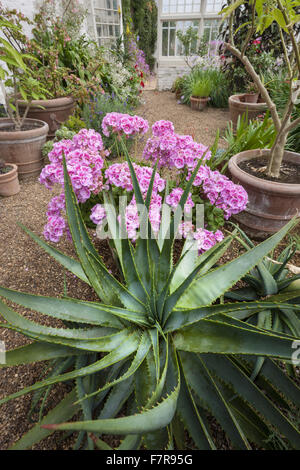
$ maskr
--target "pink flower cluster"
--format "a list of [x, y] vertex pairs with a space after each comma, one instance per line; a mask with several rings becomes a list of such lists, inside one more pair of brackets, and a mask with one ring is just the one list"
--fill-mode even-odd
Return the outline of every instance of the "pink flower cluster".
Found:
[[207, 230], [203, 228], [199, 228], [193, 235], [194, 239], [197, 240], [198, 250], [198, 254], [202, 254], [203, 252], [207, 251], [211, 248], [217, 243], [223, 240], [224, 236], [222, 232], [219, 230], [215, 231], [217, 232], [212, 232]]
[[149, 127], [148, 122], [139, 116], [131, 116], [127, 114], [113, 112], [106, 114], [102, 122], [102, 126], [103, 134], [108, 138], [112, 132], [119, 135], [125, 134], [127, 138], [139, 135], [143, 135], [148, 132]]
[[[64, 187], [63, 156], [65, 156], [67, 168], [77, 200], [81, 203], [86, 202], [92, 195], [100, 192], [104, 187], [102, 171], [104, 164], [104, 157], [109, 154], [104, 149], [101, 136], [93, 130], [83, 129], [70, 140], [64, 140], [55, 143], [53, 149], [48, 155], [51, 164], [45, 166], [40, 175], [39, 181], [51, 190], [56, 182]], [[52, 199], [49, 204], [47, 213], [48, 221], [44, 231], [44, 235], [46, 239], [54, 242], [58, 242], [63, 233], [68, 231], [66, 224], [61, 212], [65, 210], [64, 193]]]
[[[182, 195], [184, 191], [182, 188], [176, 188], [171, 191], [171, 192], [166, 198], [166, 203], [172, 207], [174, 209], [176, 209], [180, 201]], [[194, 203], [192, 199], [192, 195], [190, 192], [189, 195], [185, 205], [184, 210], [186, 213], [190, 213], [192, 208], [194, 207]]]
[[[105, 176], [107, 179], [107, 181], [110, 185], [125, 189], [127, 191], [133, 191], [133, 186], [129, 166], [127, 162], [111, 165], [105, 172]], [[148, 189], [152, 175], [153, 171], [152, 167], [145, 166], [143, 167], [134, 163], [133, 165], [142, 193], [146, 193]], [[165, 186], [165, 180], [161, 178], [158, 172], [157, 172], [154, 179], [153, 192], [160, 192], [164, 190]]]
[[152, 128], [153, 137], [148, 140], [144, 149], [143, 156], [146, 160], [158, 161], [158, 167], [160, 168], [164, 166], [173, 167], [182, 170], [184, 167], [193, 168], [199, 159], [209, 160], [211, 156], [211, 152], [205, 146], [194, 141], [192, 137], [187, 135], [179, 135], [174, 132], [174, 127], [172, 122], [163, 120], [155, 123]]
[[[193, 183], [193, 186], [201, 186], [204, 193], [210, 202], [212, 204], [224, 211], [224, 217], [227, 221], [233, 214], [237, 214], [245, 209], [248, 202], [248, 197], [247, 193], [243, 187], [234, 183], [228, 178], [217, 171], [213, 171], [206, 165], [200, 167], [196, 177]], [[190, 175], [186, 178], [189, 179]]]
[[[106, 181], [108, 185], [123, 189], [129, 192], [133, 192], [133, 186], [128, 162], [112, 164], [105, 172]], [[156, 172], [154, 180], [152, 197], [149, 209], [149, 218], [154, 231], [158, 231], [160, 226], [162, 197], [158, 193], [165, 189], [165, 180]], [[131, 201], [125, 210], [125, 220], [128, 237], [133, 240], [136, 240], [137, 232], [139, 228], [139, 217], [138, 208], [134, 195]], [[133, 163], [134, 168], [139, 184], [142, 193], [145, 199], [148, 190], [153, 172], [152, 168], [147, 166], [143, 167]], [[91, 220], [97, 225], [101, 225], [106, 217], [105, 208], [100, 204], [98, 204], [92, 208]], [[119, 215], [119, 223], [121, 219]]]

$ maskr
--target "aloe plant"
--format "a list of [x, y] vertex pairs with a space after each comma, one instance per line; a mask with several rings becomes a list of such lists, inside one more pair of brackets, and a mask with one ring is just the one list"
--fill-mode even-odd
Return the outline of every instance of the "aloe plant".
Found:
[[[288, 264], [295, 254], [297, 247], [296, 242], [291, 242], [275, 260], [274, 257], [274, 252], [267, 256], [247, 274], [242, 279], [244, 282], [245, 286], [229, 291], [224, 296], [230, 300], [247, 301], [260, 300], [270, 296], [280, 294], [284, 296], [287, 291], [297, 291], [300, 274], [292, 275], [288, 268]], [[248, 312], [238, 315], [238, 318], [256, 326], [260, 327], [280, 333], [285, 333], [292, 336], [299, 337], [300, 333], [300, 322], [299, 311], [291, 309], [287, 310], [279, 303], [276, 308]], [[241, 243], [248, 251], [255, 246], [246, 234], [238, 227], [233, 224], [242, 236]], [[257, 360], [255, 371], [252, 377], [256, 377], [258, 371], [264, 362], [264, 357]], [[300, 304], [300, 296], [292, 299], [294, 304]], [[294, 367], [288, 366], [288, 370], [294, 375]]]
[[[52, 368], [46, 378], [0, 400], [0, 405], [34, 390], [33, 407], [41, 400], [43, 405], [50, 387], [57, 383], [75, 380], [74, 389], [47, 416], [40, 415], [40, 421], [11, 448], [24, 449], [57, 430], [73, 431], [79, 433], [75, 448], [111, 449], [101, 436], [109, 434], [125, 436], [118, 449], [183, 449], [185, 428], [198, 449], [215, 449], [217, 445], [212, 436], [207, 415], [213, 415], [226, 433], [235, 449], [250, 449], [253, 442], [265, 448], [275, 447], [269, 437], [277, 430], [294, 449], [300, 446], [300, 432], [282, 410], [291, 410], [291, 403], [300, 406], [299, 388], [284, 373], [276, 360], [290, 361], [294, 336], [264, 330], [235, 318], [246, 311], [262, 311], [277, 307], [279, 299], [275, 295], [263, 301], [223, 303], [218, 301], [224, 293], [263, 259], [279, 242], [294, 224], [294, 220], [272, 237], [223, 266], [213, 268], [231, 242], [232, 235], [199, 257], [192, 240], [186, 240], [179, 261], [173, 262], [173, 246], [179, 222], [175, 216], [169, 220], [163, 215], [159, 237], [139, 238], [135, 246], [126, 238], [117, 238], [119, 226], [112, 211], [107, 213], [112, 235], [111, 241], [120, 264], [120, 281], [109, 272], [88, 236], [64, 162], [66, 207], [69, 225], [79, 261], [66, 256], [25, 229], [41, 247], [68, 270], [93, 287], [99, 298], [99, 302], [89, 302], [66, 298], [49, 298], [0, 288], [0, 295], [23, 306], [64, 321], [68, 327], [58, 328], [43, 326], [23, 317], [1, 302], [0, 312], [6, 321], [5, 326], [24, 334], [34, 341], [30, 344], [7, 353], [7, 366], [50, 360]], [[131, 161], [124, 146], [124, 150], [130, 169], [137, 203], [145, 207], [139, 223], [148, 224], [149, 234], [151, 229], [146, 210], [150, 205], [155, 170], [144, 201]], [[252, 364], [259, 355], [267, 358], [260, 372], [261, 382], [259, 386], [250, 379]], [[292, 292], [280, 297], [281, 307], [288, 310], [300, 309], [289, 302], [299, 293]], [[198, 170], [197, 166], [178, 205], [183, 209]], [[80, 412], [79, 420], [66, 422]]]

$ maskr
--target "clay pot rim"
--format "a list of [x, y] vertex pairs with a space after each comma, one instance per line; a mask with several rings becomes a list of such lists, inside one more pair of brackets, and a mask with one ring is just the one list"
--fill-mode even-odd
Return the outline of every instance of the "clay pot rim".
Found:
[[[75, 99], [71, 96], [63, 96], [65, 97], [60, 97], [56, 98], [41, 100], [33, 100], [31, 103], [30, 109], [35, 107], [42, 106], [49, 108], [63, 106], [70, 104], [70, 105], [75, 103]], [[18, 100], [19, 105], [24, 106], [28, 105], [26, 104], [28, 103], [24, 100]]]
[[210, 97], [201, 97], [191, 96], [190, 100], [191, 99], [197, 100], [201, 100], [204, 101], [209, 100]]
[[17, 172], [18, 170], [18, 168], [16, 164], [8, 162], [5, 162], [5, 166], [11, 167], [13, 168], [9, 171], [3, 174], [0, 173], [0, 179], [9, 175], [14, 172]]
[[40, 126], [29, 130], [23, 130], [9, 131], [11, 132], [1, 130], [1, 124], [13, 124], [12, 119], [8, 118], [0, 118], [0, 141], [5, 141], [5, 140], [9, 141], [16, 140], [16, 141], [21, 140], [28, 138], [38, 137], [40, 136], [47, 135], [49, 128], [48, 124], [42, 120], [27, 118], [25, 119], [24, 123], [40, 123]]
[[257, 103], [245, 102], [241, 101], [240, 98], [246, 96], [244, 95], [249, 95], [249, 93], [241, 93], [243, 94], [239, 94], [231, 95], [229, 98], [229, 103], [238, 103], [246, 106], [250, 108], [250, 110], [252, 106], [254, 108], [258, 106], [267, 108], [267, 106], [266, 102], [255, 102]]
[[[259, 192], [266, 190], [269, 192], [287, 194], [291, 194], [300, 193], [300, 184], [290, 183], [283, 183], [272, 181], [266, 180], [252, 175], [241, 169], [238, 165], [239, 162], [256, 158], [260, 158], [262, 156], [266, 156], [270, 153], [270, 149], [255, 149], [241, 152], [233, 156], [229, 161], [228, 168], [233, 177], [238, 175], [241, 184], [249, 185], [250, 184], [258, 189]], [[286, 151], [284, 155], [287, 157], [291, 156], [300, 157], [300, 154], [293, 152]], [[299, 167], [300, 165], [300, 159], [299, 161]]]

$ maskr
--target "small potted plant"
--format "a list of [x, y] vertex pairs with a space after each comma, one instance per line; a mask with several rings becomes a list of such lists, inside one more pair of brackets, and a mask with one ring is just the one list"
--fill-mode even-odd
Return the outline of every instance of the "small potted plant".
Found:
[[201, 78], [203, 79], [198, 79], [192, 86], [192, 94], [190, 98], [191, 107], [193, 110], [197, 110], [201, 111], [205, 109], [209, 100], [209, 96], [212, 90], [212, 85], [211, 81], [207, 78]]
[[[3, 35], [8, 42], [18, 45], [18, 50], [24, 54], [24, 62], [31, 71], [31, 77], [39, 82], [45, 90], [44, 97], [33, 97], [28, 110], [28, 102], [23, 96], [19, 96], [18, 108], [21, 115], [27, 114], [28, 118], [42, 120], [49, 125], [48, 139], [54, 139], [56, 130], [72, 115], [78, 102], [82, 102], [94, 91], [101, 89], [98, 70], [102, 60], [99, 54], [95, 54], [93, 43], [82, 36], [72, 42], [63, 18], [49, 16], [49, 11], [42, 10], [35, 17], [33, 22], [15, 10], [4, 9], [3, 17], [14, 23], [17, 28], [3, 30]], [[29, 39], [23, 32], [23, 23], [35, 26], [32, 30], [33, 37]], [[66, 9], [71, 7], [69, 1]], [[54, 4], [47, 1], [48, 6]]]
[[175, 92], [175, 96], [177, 100], [181, 100], [180, 99], [182, 95], [182, 88], [184, 81], [184, 77], [177, 77], [173, 84], [172, 88], [172, 92]]
[[6, 163], [2, 160], [0, 160], [0, 196], [5, 196], [5, 197], [14, 195], [20, 192], [20, 187], [18, 178], [17, 167], [15, 164], [10, 163]]
[[[27, 118], [30, 104], [33, 99], [43, 98], [46, 91], [38, 80], [34, 79], [31, 75], [30, 70], [24, 62], [29, 56], [19, 51], [13, 44], [0, 36], [0, 84], [5, 100], [5, 107], [9, 118], [0, 118], [0, 152], [1, 156], [6, 163], [15, 163], [18, 167], [18, 172], [20, 177], [37, 176], [40, 172], [43, 166], [43, 160], [41, 150], [45, 142], [48, 131], [48, 125], [44, 122], [40, 120]], [[0, 27], [5, 31], [10, 30], [17, 31], [18, 27], [0, 16]], [[20, 95], [26, 100], [27, 104], [24, 114], [21, 116], [18, 101]]]
[[253, 82], [249, 82], [247, 85], [246, 89], [246, 93], [244, 95], [244, 101], [247, 103], [257, 103], [259, 98], [259, 93], [256, 86]]

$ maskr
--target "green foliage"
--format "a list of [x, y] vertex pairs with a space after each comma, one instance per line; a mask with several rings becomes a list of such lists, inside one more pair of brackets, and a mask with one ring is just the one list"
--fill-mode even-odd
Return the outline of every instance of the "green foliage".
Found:
[[[271, 296], [281, 294], [284, 298], [285, 292], [297, 289], [298, 282], [300, 275], [292, 275], [288, 268], [288, 264], [296, 253], [297, 245], [293, 240], [282, 252], [275, 260], [273, 251], [266, 257], [245, 276], [242, 279], [245, 285], [241, 287], [228, 292], [224, 295], [229, 299], [233, 300], [246, 301], [261, 300]], [[299, 337], [300, 333], [300, 318], [297, 310], [285, 310], [279, 303], [277, 308], [269, 309], [258, 312], [245, 312], [238, 318], [258, 327], [292, 336]], [[240, 243], [249, 251], [254, 245], [244, 232], [240, 228], [236, 227], [241, 235]], [[256, 363], [254, 375], [257, 376], [258, 372], [264, 363], [264, 358], [259, 358]], [[292, 299], [294, 304], [300, 305], [300, 297]], [[295, 377], [295, 371], [291, 366], [289, 368]]]
[[[263, 31], [258, 31], [254, 36], [260, 40], [260, 44], [249, 46], [246, 53], [258, 74], [263, 74], [267, 73], [271, 70], [276, 69], [276, 58], [281, 59], [283, 54], [283, 47], [279, 30], [271, 15], [264, 11], [264, 15], [258, 14], [263, 22], [268, 16], [269, 27]], [[224, 4], [222, 12], [231, 5], [235, 7], [233, 11], [233, 22], [235, 26], [234, 42], [236, 47], [240, 49], [247, 36], [251, 22], [252, 12], [252, 2], [234, 2], [227, 0]], [[233, 91], [238, 92], [245, 91], [249, 78], [244, 68], [239, 60], [233, 57], [233, 61], [227, 61], [225, 64], [225, 70], [228, 77], [233, 86]], [[221, 25], [220, 38], [226, 42], [229, 40], [229, 24], [227, 20]], [[289, 35], [283, 30], [284, 39], [289, 50], [291, 44]], [[300, 22], [293, 24], [293, 26], [296, 37], [300, 31]], [[226, 52], [226, 58], [232, 58], [231, 54]], [[256, 6], [258, 9], [263, 2], [257, 2]], [[269, 4], [271, 8], [271, 2], [264, 2], [266, 6]]]
[[125, 32], [130, 25], [134, 32], [138, 37], [138, 46], [145, 54], [146, 62], [153, 71], [155, 61], [154, 54], [156, 46], [157, 36], [157, 8], [155, 0], [122, 0], [122, 5], [124, 14], [125, 26]]
[[208, 162], [208, 165], [213, 169], [219, 168], [219, 171], [223, 165], [221, 172], [224, 172], [227, 167], [229, 159], [234, 155], [243, 151], [261, 148], [262, 149], [267, 149], [271, 148], [276, 138], [276, 132], [272, 120], [269, 116], [269, 112], [267, 112], [263, 119], [250, 120], [249, 123], [246, 115], [239, 116], [235, 131], [233, 127], [232, 122], [228, 123], [224, 138], [228, 145], [227, 150], [220, 150], [217, 155]]
[[211, 106], [223, 108], [228, 106], [228, 98], [230, 94], [229, 83], [226, 78], [224, 74], [219, 70], [214, 68], [209, 68], [205, 69], [200, 67], [195, 67], [190, 73], [189, 75], [184, 76], [184, 81], [182, 87], [182, 96], [183, 94], [182, 102], [188, 104], [193, 93], [193, 88], [196, 83], [202, 80], [210, 83], [211, 87], [210, 98], [211, 96], [210, 104]]
[[[107, 137], [102, 134], [102, 122], [106, 114], [114, 112], [133, 115], [133, 107], [129, 103], [127, 98], [123, 101], [113, 93], [111, 95], [98, 93], [89, 104], [86, 103], [83, 108], [82, 116], [87, 128], [95, 130], [101, 134], [105, 148], [109, 149], [113, 158], [121, 155], [121, 149], [113, 136]], [[126, 147], [129, 149], [132, 143], [131, 140], [126, 140]]]
[[192, 85], [192, 96], [195, 97], [209, 97], [212, 90], [212, 84], [209, 78], [205, 78], [195, 81]]
[[67, 127], [68, 122], [65, 123], [65, 124], [58, 129], [55, 133], [55, 138], [52, 140], [47, 141], [42, 148], [42, 154], [45, 159], [51, 151], [52, 151], [54, 143], [59, 141], [62, 140], [66, 140], [70, 139], [71, 140], [77, 132], [77, 131], [72, 130], [71, 131], [69, 127]]
[[[124, 439], [118, 448], [134, 450], [142, 446], [152, 449], [174, 449], [180, 441], [179, 428], [185, 428], [198, 449], [215, 449], [216, 444], [206, 416], [212, 414], [225, 431], [235, 449], [251, 449], [250, 442], [267, 449], [275, 447], [268, 439], [276, 428], [288, 446], [298, 449], [300, 445], [300, 432], [284, 413], [300, 406], [299, 389], [283, 372], [275, 360], [290, 361], [293, 337], [266, 330], [238, 319], [244, 311], [257, 313], [279, 307], [287, 311], [299, 311], [300, 307], [291, 303], [299, 291], [258, 301], [219, 304], [218, 299], [265, 258], [295, 224], [294, 220], [272, 237], [225, 265], [214, 267], [231, 242], [232, 235], [199, 257], [193, 240], [187, 239], [178, 261], [173, 260], [173, 250], [180, 219], [163, 215], [162, 228], [157, 239], [151, 236], [139, 238], [134, 247], [127, 238], [120, 239], [120, 226], [112, 206], [106, 205], [108, 223], [112, 236], [110, 242], [120, 267], [118, 278], [109, 272], [86, 231], [64, 162], [66, 208], [70, 230], [79, 261], [67, 257], [26, 229], [27, 233], [62, 265], [93, 288], [100, 299], [96, 302], [86, 302], [69, 298], [48, 298], [0, 288], [0, 295], [25, 307], [66, 322], [65, 329], [43, 326], [14, 312], [6, 303], [0, 301], [0, 312], [6, 321], [5, 326], [31, 338], [33, 343], [7, 353], [7, 366], [47, 360], [52, 361], [52, 369], [46, 378], [1, 399], [0, 405], [32, 391], [47, 393], [50, 387], [59, 382], [75, 381], [71, 393], [20, 440], [13, 448], [28, 448], [57, 429], [79, 432], [76, 448], [110, 448], [101, 438], [106, 434], [123, 435]], [[148, 236], [152, 233], [146, 210], [149, 208], [156, 167], [144, 201], [129, 155], [122, 146], [131, 172], [136, 201], [145, 208], [140, 217], [141, 227], [148, 227]], [[254, 384], [251, 378], [253, 364], [260, 355], [267, 358], [259, 373], [260, 381]], [[200, 160], [178, 205], [182, 211], [200, 164]], [[81, 410], [79, 420], [64, 423]], [[90, 432], [96, 437], [90, 440]]]
[[[289, 100], [290, 88], [287, 73], [269, 73], [264, 76], [264, 81], [267, 89], [281, 116], [283, 116], [286, 107]], [[300, 124], [291, 131], [287, 139], [286, 148], [287, 150], [292, 151], [298, 153], [300, 152]], [[300, 104], [295, 105], [291, 116], [292, 121], [300, 117]]]
[[[0, 80], [4, 82], [3, 90], [5, 94], [6, 108], [8, 113], [14, 124], [16, 130], [20, 130], [24, 122], [24, 118], [20, 116], [18, 105], [19, 96], [21, 95], [23, 99], [29, 103], [27, 111], [32, 100], [45, 98], [47, 91], [43, 84], [31, 76], [31, 71], [26, 64], [26, 60], [36, 60], [31, 56], [23, 52], [19, 49], [17, 41], [13, 42], [10, 38], [19, 37], [20, 31], [20, 26], [12, 22], [7, 20], [0, 14], [0, 27], [5, 37], [0, 37]], [[8, 92], [11, 87], [13, 92]], [[6, 64], [6, 68], [2, 65]]]

